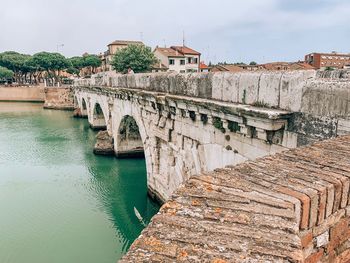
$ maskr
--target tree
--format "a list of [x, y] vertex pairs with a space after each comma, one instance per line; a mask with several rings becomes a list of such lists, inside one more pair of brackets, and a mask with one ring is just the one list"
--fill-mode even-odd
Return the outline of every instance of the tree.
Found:
[[32, 57], [32, 62], [36, 67], [38, 69], [46, 72], [48, 77], [52, 77], [56, 80], [58, 81], [60, 71], [68, 68], [72, 65], [71, 64], [64, 56], [58, 53], [41, 52], [36, 54]]
[[14, 77], [14, 73], [13, 71], [1, 66], [0, 67], [0, 81], [2, 80], [6, 80], [6, 81], [13, 78]]
[[84, 67], [84, 59], [83, 57], [75, 56], [76, 57], [69, 58], [69, 60], [71, 63], [73, 68], [80, 70]]
[[80, 70], [74, 67], [70, 67], [65, 71], [68, 73], [74, 75], [78, 75], [79, 77], [80, 71]]
[[96, 55], [87, 55], [83, 57], [83, 63], [84, 67], [91, 67], [92, 71], [92, 73], [95, 73], [97, 67], [101, 66], [102, 62], [100, 58]]
[[0, 66], [4, 67], [10, 70], [14, 73], [14, 77], [16, 81], [21, 83], [24, 79], [23, 78], [28, 71], [29, 70], [26, 65], [27, 61], [32, 57], [29, 55], [21, 54], [17, 52], [11, 51], [5, 51], [7, 52], [0, 53]]
[[154, 55], [150, 48], [143, 45], [132, 44], [123, 49], [119, 50], [114, 56], [112, 61], [112, 65], [114, 69], [118, 72], [126, 73], [129, 67], [136, 73], [146, 72], [150, 71], [152, 66], [158, 61]]
[[81, 70], [82, 69], [88, 67], [86, 68], [90, 68], [90, 74], [96, 73], [95, 72], [97, 67], [101, 66], [102, 62], [100, 58], [96, 55], [90, 55], [88, 54], [81, 57], [77, 56], [70, 58], [69, 61], [71, 64], [71, 68], [70, 66], [67, 70], [67, 72], [71, 74], [75, 74], [79, 75]]
[[248, 64], [252, 66], [258, 65], [257, 64], [257, 62], [253, 61]]

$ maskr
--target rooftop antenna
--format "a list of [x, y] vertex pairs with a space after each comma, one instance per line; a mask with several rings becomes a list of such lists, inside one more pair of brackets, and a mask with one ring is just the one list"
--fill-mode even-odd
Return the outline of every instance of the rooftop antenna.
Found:
[[163, 38], [164, 48], [166, 48], [166, 40], [164, 39]]
[[185, 45], [185, 31], [183, 29], [183, 43], [182, 44], [184, 48]]
[[143, 43], [143, 32], [140, 32], [140, 39]]

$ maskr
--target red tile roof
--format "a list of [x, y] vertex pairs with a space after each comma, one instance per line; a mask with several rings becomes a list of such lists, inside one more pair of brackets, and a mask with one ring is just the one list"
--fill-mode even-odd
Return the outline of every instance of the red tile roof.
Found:
[[200, 62], [200, 69], [209, 69], [209, 68], [204, 62]]
[[212, 70], [214, 72], [223, 72], [221, 71], [228, 72], [226, 71], [231, 72], [239, 72], [244, 71], [243, 69], [238, 66], [234, 65], [227, 64], [225, 65], [219, 65], [215, 66]]
[[171, 48], [180, 52], [186, 55], [200, 55], [202, 54], [188, 47], [184, 46], [171, 46]]
[[159, 52], [161, 53], [165, 56], [170, 57], [184, 57], [184, 54], [171, 48], [160, 48], [158, 47], [154, 50]]
[[136, 41], [122, 40], [116, 40], [111, 43], [107, 45], [109, 46], [112, 45], [126, 45], [133, 44], [144, 45], [144, 43], [140, 41]]

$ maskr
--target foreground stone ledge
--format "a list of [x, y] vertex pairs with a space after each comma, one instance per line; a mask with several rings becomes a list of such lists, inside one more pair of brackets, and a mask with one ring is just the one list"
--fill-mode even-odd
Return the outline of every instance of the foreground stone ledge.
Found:
[[192, 177], [175, 192], [171, 199], [166, 202], [160, 210], [120, 262], [330, 262], [350, 262], [350, 218], [349, 193], [350, 171], [350, 135], [314, 144], [308, 147], [303, 147], [241, 164]]

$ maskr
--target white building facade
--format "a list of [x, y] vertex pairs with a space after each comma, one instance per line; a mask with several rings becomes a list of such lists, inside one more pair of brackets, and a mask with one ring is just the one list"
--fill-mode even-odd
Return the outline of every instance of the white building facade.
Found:
[[180, 73], [200, 72], [200, 58], [201, 54], [194, 50], [185, 46], [173, 46], [169, 48], [163, 48], [157, 47], [154, 51], [155, 56], [159, 59], [161, 63], [167, 67], [169, 71], [172, 71]]

